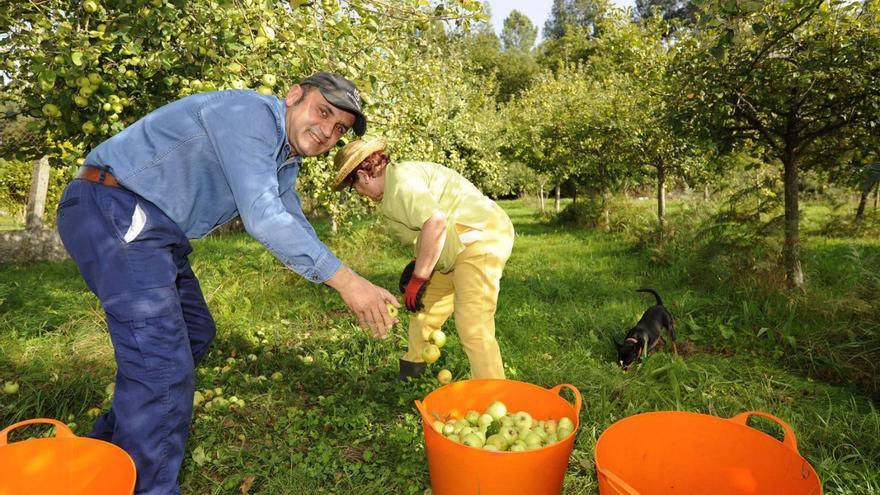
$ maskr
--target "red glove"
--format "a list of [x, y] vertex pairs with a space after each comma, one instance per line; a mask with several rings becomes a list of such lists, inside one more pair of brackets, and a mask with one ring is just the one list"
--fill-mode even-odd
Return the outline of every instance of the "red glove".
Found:
[[404, 294], [404, 302], [407, 309], [415, 313], [424, 307], [422, 300], [429, 279], [412, 275], [412, 276], [406, 286]]

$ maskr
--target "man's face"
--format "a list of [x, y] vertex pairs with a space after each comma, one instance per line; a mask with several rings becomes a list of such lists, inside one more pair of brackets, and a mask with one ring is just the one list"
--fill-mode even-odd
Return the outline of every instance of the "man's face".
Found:
[[303, 95], [304, 87], [295, 84], [288, 93], [286, 99], [287, 110], [285, 120], [287, 136], [295, 154], [302, 157], [319, 155], [329, 151], [350, 128], [354, 124], [355, 118], [353, 114], [338, 108], [329, 103], [317, 88], [310, 89], [300, 103], [294, 104]]

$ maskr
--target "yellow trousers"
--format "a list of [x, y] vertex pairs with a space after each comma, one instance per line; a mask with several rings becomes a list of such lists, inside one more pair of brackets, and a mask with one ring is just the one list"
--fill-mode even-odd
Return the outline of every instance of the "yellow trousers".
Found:
[[479, 240], [469, 243], [456, 258], [453, 270], [448, 273], [434, 272], [423, 297], [424, 309], [411, 317], [409, 326], [408, 349], [402, 359], [412, 362], [423, 362], [422, 353], [430, 333], [440, 328], [454, 311], [456, 329], [470, 363], [472, 378], [505, 378], [500, 348], [495, 337], [495, 313], [503, 269], [512, 249], [514, 238], [513, 226], [508, 216], [499, 206], [493, 204], [493, 214]]

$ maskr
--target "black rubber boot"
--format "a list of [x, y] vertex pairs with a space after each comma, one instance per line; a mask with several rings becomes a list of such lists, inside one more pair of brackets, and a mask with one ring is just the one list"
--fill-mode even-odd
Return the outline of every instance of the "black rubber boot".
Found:
[[404, 381], [408, 378], [415, 378], [421, 376], [426, 370], [427, 366], [425, 362], [419, 363], [406, 361], [400, 358], [399, 363], [400, 370], [395, 380]]

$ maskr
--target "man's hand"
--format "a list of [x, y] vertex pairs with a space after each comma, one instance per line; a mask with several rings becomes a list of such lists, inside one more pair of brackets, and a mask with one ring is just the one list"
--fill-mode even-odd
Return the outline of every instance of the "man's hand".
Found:
[[356, 316], [361, 327], [370, 330], [373, 337], [382, 338], [387, 338], [387, 329], [391, 328], [397, 320], [388, 313], [386, 302], [395, 307], [401, 306], [391, 293], [385, 289], [374, 285], [343, 266], [335, 275], [326, 281], [327, 285], [337, 290], [345, 303]]

